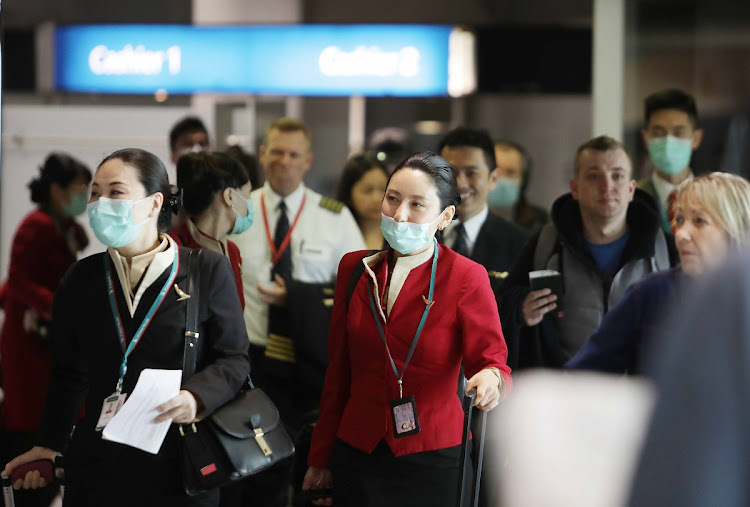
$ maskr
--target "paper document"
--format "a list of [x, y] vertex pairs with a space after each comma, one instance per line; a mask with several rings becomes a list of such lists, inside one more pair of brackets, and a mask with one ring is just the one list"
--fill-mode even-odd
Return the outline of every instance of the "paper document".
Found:
[[182, 374], [182, 370], [143, 369], [134, 389], [122, 407], [103, 430], [103, 438], [112, 441], [132, 446], [157, 455], [171, 424], [171, 420], [156, 424], [154, 420], [159, 414], [155, 408], [173, 398], [179, 393]]

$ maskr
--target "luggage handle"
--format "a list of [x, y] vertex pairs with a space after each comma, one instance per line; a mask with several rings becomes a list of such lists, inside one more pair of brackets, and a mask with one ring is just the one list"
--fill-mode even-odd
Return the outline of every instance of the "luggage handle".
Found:
[[482, 470], [485, 438], [487, 410], [479, 410], [479, 448], [477, 454], [477, 461], [474, 480], [471, 486], [470, 497], [468, 492], [464, 490], [464, 472], [466, 461], [471, 452], [470, 439], [473, 407], [476, 397], [476, 390], [474, 388], [467, 392], [462, 401], [462, 407], [465, 414], [459, 468], [459, 476], [457, 500], [456, 507], [465, 507], [466, 498], [471, 498], [471, 507], [478, 507], [481, 474]]
[[10, 476], [0, 475], [2, 483], [3, 495], [6, 507], [15, 507], [13, 488], [13, 483], [20, 479], [23, 480], [28, 472], [39, 471], [41, 477], [45, 479], [47, 485], [51, 485], [56, 478], [61, 484], [64, 479], [64, 474], [62, 466], [62, 456], [57, 456], [54, 461], [43, 459], [32, 461], [18, 466], [12, 471]]

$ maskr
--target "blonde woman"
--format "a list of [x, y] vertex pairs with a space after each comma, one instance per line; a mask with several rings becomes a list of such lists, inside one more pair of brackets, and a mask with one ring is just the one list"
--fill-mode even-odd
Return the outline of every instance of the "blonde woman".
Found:
[[730, 252], [746, 244], [750, 235], [750, 183], [742, 177], [726, 173], [716, 172], [697, 177], [680, 185], [675, 206], [675, 217], [672, 224], [681, 265], [671, 270], [652, 275], [632, 286], [620, 302], [605, 316], [600, 327], [574, 357], [566, 364], [566, 368], [621, 373], [640, 373], [640, 359], [652, 340], [658, 338], [652, 333], [670, 306], [680, 302], [684, 287], [706, 273], [712, 271], [723, 263]]

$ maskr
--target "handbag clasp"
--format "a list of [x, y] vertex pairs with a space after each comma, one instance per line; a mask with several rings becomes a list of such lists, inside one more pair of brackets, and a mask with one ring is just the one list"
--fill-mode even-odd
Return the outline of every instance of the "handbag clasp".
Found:
[[[185, 425], [179, 425], [178, 430], [179, 428], [179, 432], [182, 437], [185, 437], [184, 426]], [[193, 433], [197, 433], [197, 428], [195, 424], [196, 423], [191, 423], [191, 425], [190, 425], [193, 431]]]
[[265, 439], [263, 431], [261, 428], [255, 428], [254, 431], [255, 435], [255, 439], [265, 456], [269, 456], [272, 452]]

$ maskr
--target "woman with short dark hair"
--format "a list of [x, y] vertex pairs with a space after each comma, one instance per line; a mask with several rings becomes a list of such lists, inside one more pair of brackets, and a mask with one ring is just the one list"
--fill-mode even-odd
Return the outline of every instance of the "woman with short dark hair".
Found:
[[229, 234], [242, 234], [253, 224], [253, 208], [250, 199], [251, 184], [245, 169], [240, 163], [225, 153], [204, 151], [181, 156], [177, 163], [177, 184], [182, 206], [188, 216], [187, 220], [181, 225], [171, 230], [170, 235], [179, 245], [191, 248], [208, 248], [228, 258], [232, 267], [240, 300], [244, 308], [244, 294], [241, 273], [241, 254], [235, 243], [227, 239]]
[[[467, 389], [477, 388], [476, 406], [487, 411], [497, 405], [511, 384], [510, 369], [506, 366], [507, 350], [502, 333], [497, 308], [485, 268], [435, 242], [435, 233], [451, 223], [460, 199], [452, 168], [442, 157], [431, 153], [416, 153], [400, 164], [389, 178], [381, 208], [381, 230], [390, 248], [370, 256], [361, 251], [347, 254], [340, 263], [329, 340], [329, 365], [321, 398], [320, 416], [314, 431], [303, 489], [333, 488], [333, 497], [315, 501], [320, 504], [343, 506], [376, 505], [455, 506], [464, 416], [455, 388], [462, 362], [468, 378]], [[346, 292], [355, 269], [361, 274], [350, 296]]]

